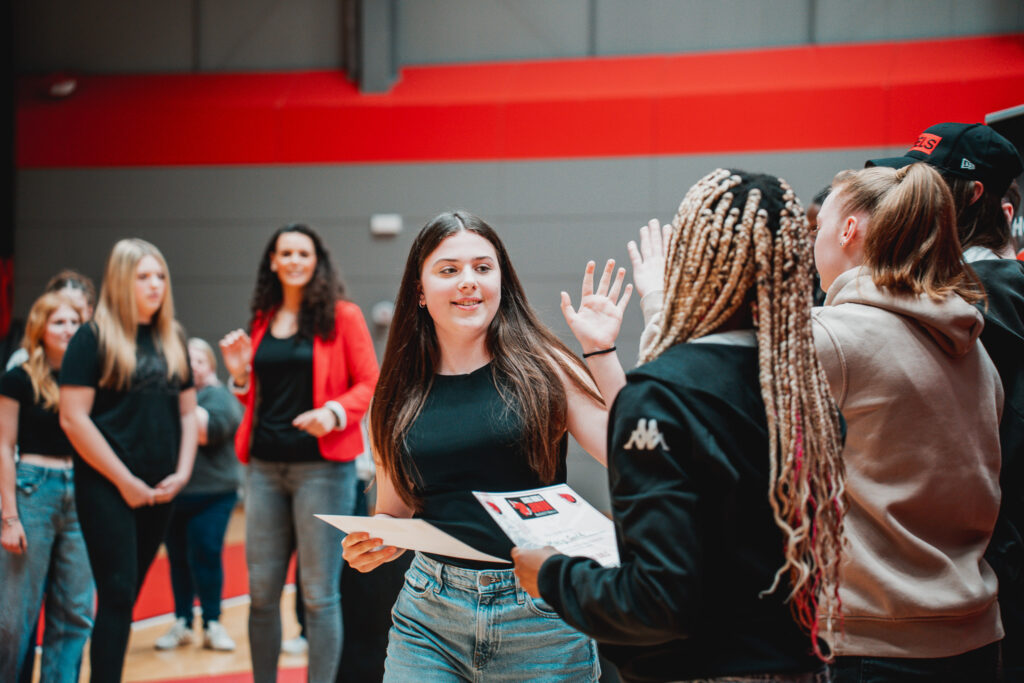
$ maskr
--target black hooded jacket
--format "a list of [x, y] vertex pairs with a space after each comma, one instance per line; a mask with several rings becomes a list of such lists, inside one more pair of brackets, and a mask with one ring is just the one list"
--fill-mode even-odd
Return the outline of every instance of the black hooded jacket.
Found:
[[790, 585], [784, 580], [774, 593], [762, 596], [783, 563], [783, 538], [768, 503], [769, 452], [765, 412], [759, 386], [757, 348], [710, 343], [677, 344], [650, 363], [631, 371], [610, 412], [608, 475], [621, 564], [618, 568], [604, 568], [589, 559], [557, 555], [543, 563], [538, 579], [541, 594], [569, 625], [598, 640], [603, 655], [618, 666], [627, 681], [664, 681], [732, 675], [818, 671], [822, 665], [811, 653], [811, 640], [794, 621], [785, 602]]
[[[1000, 589], [1000, 602], [1005, 622], [1009, 613], [1017, 623], [1024, 623], [1024, 607], [1020, 604], [1024, 591], [1024, 474], [1024, 262], [1011, 259], [992, 259], [971, 263], [987, 293], [987, 301], [978, 305], [986, 321], [980, 339], [998, 371], [1005, 393], [1003, 412], [1000, 424], [1000, 441], [1002, 460], [1000, 479], [1002, 498], [999, 517], [986, 557], [998, 576]], [[1015, 605], [1008, 605], [1006, 599], [1012, 595]]]

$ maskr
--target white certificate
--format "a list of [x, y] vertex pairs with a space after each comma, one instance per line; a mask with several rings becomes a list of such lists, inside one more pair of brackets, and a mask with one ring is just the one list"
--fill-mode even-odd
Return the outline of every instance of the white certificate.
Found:
[[524, 548], [554, 547], [565, 555], [590, 557], [604, 566], [618, 566], [619, 559], [613, 523], [566, 484], [512, 492], [472, 492], [515, 545]]
[[447, 556], [479, 561], [511, 564], [508, 560], [496, 557], [479, 551], [421, 519], [315, 514], [316, 517], [347, 533], [363, 531], [368, 532], [372, 538], [381, 538], [384, 545]]

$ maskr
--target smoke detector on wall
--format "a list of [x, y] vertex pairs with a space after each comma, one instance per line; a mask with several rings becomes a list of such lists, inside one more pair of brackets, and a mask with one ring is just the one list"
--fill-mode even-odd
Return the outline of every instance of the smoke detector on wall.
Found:
[[402, 215], [395, 213], [381, 213], [371, 215], [370, 224], [371, 234], [375, 236], [394, 236], [401, 232], [403, 225]]

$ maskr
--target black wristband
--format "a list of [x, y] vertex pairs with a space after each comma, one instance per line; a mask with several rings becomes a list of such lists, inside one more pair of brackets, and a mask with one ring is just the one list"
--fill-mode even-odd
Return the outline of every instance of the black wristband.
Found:
[[584, 359], [588, 358], [592, 356], [600, 355], [610, 353], [616, 351], [616, 346], [613, 345], [609, 348], [590, 352], [582, 354], [582, 356]]

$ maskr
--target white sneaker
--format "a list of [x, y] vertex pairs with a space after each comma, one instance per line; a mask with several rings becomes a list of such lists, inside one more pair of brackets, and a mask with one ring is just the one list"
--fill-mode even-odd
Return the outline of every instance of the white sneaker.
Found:
[[187, 623], [185, 618], [177, 618], [171, 627], [168, 632], [156, 639], [154, 645], [157, 650], [171, 650], [193, 642], [194, 637], [194, 633]]
[[282, 642], [281, 648], [286, 654], [293, 655], [301, 655], [307, 652], [308, 648], [308, 643], [306, 638], [300, 635], [288, 640]]
[[204, 635], [203, 648], [218, 651], [233, 651], [237, 645], [231, 638], [224, 627], [217, 621], [210, 621], [206, 626], [204, 630]]

